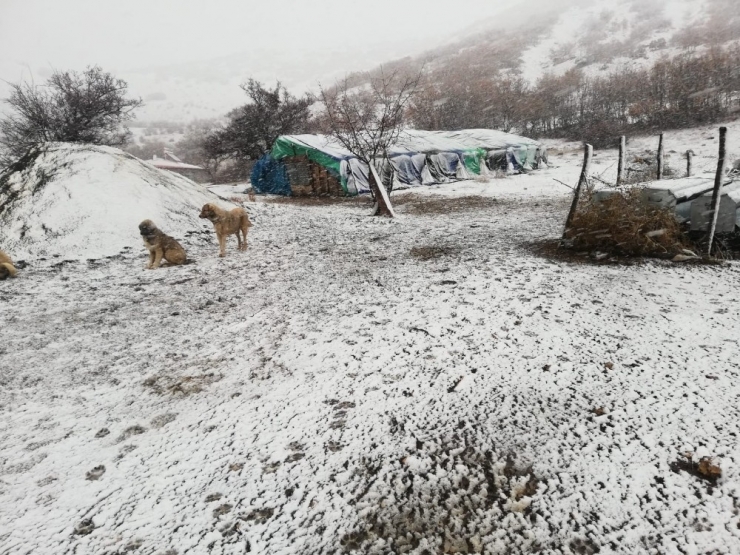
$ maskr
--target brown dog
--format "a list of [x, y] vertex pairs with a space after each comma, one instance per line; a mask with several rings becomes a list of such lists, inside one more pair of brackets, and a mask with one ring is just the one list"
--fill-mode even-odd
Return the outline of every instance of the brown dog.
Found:
[[247, 238], [248, 228], [252, 226], [247, 213], [243, 208], [238, 207], [228, 211], [224, 210], [213, 204], [208, 203], [203, 206], [199, 217], [207, 219], [213, 223], [219, 243], [219, 256], [224, 258], [225, 254], [226, 239], [229, 235], [236, 234], [238, 242], [238, 249], [243, 251], [247, 249]]
[[149, 251], [149, 262], [146, 267], [149, 269], [155, 269], [159, 267], [163, 258], [171, 265], [178, 265], [183, 264], [186, 260], [186, 253], [182, 246], [173, 238], [164, 233], [150, 220], [144, 220], [139, 226], [140, 233], [143, 239], [145, 245]]
[[16, 268], [14, 266], [11, 258], [4, 252], [0, 250], [0, 280], [8, 279], [6, 278], [11, 277], [15, 277], [17, 274]]

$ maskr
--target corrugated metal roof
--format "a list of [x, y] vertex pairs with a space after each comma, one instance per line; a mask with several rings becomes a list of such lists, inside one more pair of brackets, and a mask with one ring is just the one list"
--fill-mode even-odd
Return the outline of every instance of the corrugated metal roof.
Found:
[[182, 169], [205, 170], [202, 167], [194, 165], [178, 162], [158, 158], [158, 159], [144, 161], [147, 163], [157, 168], [162, 169], [166, 169], [170, 170], [177, 169]]

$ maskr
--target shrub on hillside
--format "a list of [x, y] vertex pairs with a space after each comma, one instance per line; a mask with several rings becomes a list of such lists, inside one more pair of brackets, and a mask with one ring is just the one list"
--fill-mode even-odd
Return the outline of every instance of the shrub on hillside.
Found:
[[11, 94], [5, 101], [10, 109], [8, 115], [0, 121], [0, 168], [6, 166], [25, 155], [31, 148], [46, 142], [62, 142], [112, 146], [120, 146], [126, 143], [130, 134], [123, 124], [133, 118], [133, 111], [142, 105], [141, 99], [127, 98], [128, 84], [96, 66], [79, 73], [74, 71], [55, 71], [44, 85], [38, 86], [32, 83], [11, 84]]

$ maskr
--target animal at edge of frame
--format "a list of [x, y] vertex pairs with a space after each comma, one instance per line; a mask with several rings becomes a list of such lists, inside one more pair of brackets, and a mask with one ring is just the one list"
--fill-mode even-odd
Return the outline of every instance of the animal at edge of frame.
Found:
[[146, 267], [148, 269], [158, 269], [163, 259], [171, 265], [180, 265], [185, 263], [187, 258], [184, 248], [173, 238], [161, 231], [152, 221], [147, 219], [143, 221], [139, 224], [139, 228], [144, 244], [149, 251], [149, 261]]
[[226, 240], [229, 235], [236, 234], [238, 242], [238, 250], [243, 251], [247, 251], [247, 238], [248, 228], [252, 226], [247, 213], [243, 208], [239, 207], [233, 209], [229, 211], [223, 209], [211, 203], [208, 203], [203, 206], [199, 217], [211, 221], [215, 229], [219, 244], [219, 256], [224, 258], [225, 254]]
[[10, 277], [16, 277], [17, 271], [14, 265], [12, 260], [8, 254], [1, 250], [0, 251], [0, 280], [6, 279]]

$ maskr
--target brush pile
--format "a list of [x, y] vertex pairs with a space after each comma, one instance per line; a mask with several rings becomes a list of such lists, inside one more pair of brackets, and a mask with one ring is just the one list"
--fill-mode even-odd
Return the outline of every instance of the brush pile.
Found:
[[663, 258], [695, 256], [692, 250], [693, 246], [685, 234], [671, 209], [654, 207], [642, 201], [640, 187], [628, 187], [596, 203], [592, 193], [585, 191], [570, 227], [566, 232], [566, 245], [578, 251], [600, 252], [608, 255], [629, 256], [649, 256]]
[[[655, 180], [657, 175], [657, 157], [655, 151], [645, 151], [630, 156], [628, 161], [624, 183], [631, 184], [635, 184]], [[666, 154], [664, 161], [663, 172], [663, 178], [673, 178], [678, 176], [676, 171], [670, 164], [670, 155]]]

